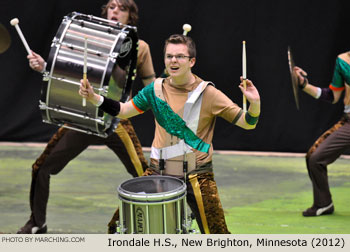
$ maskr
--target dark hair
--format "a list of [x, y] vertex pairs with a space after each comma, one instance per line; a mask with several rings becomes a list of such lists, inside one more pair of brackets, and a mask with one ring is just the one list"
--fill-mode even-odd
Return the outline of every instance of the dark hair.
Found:
[[178, 34], [173, 34], [175, 35], [171, 35], [165, 42], [164, 51], [164, 55], [168, 44], [185, 44], [188, 48], [189, 55], [191, 58], [195, 58], [196, 56], [196, 46], [194, 41], [189, 37], [184, 35]]
[[[134, 0], [115, 0], [130, 12], [129, 13], [128, 25], [136, 26], [138, 21], [138, 8]], [[107, 18], [107, 11], [110, 5], [113, 0], [109, 0], [108, 3], [102, 6], [102, 10], [101, 15], [103, 18]]]

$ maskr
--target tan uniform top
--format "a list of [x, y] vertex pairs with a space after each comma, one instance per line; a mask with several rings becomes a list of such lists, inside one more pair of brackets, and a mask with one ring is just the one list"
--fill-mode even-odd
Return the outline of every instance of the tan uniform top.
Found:
[[155, 75], [154, 69], [149, 46], [145, 41], [141, 40], [139, 40], [139, 48], [137, 58], [137, 74], [143, 79], [145, 79], [151, 77]]
[[[211, 145], [208, 153], [205, 153], [195, 150], [194, 151], [196, 155], [196, 166], [212, 161], [213, 148], [212, 142], [215, 124], [217, 116], [224, 118], [228, 122], [233, 122], [240, 113], [241, 108], [219, 90], [209, 84], [204, 91], [198, 126], [196, 135], [205, 142]], [[183, 118], [184, 106], [188, 98], [188, 93], [194, 90], [203, 80], [196, 76], [195, 77], [195, 82], [181, 87], [181, 88], [173, 86], [169, 83], [169, 78], [165, 79], [163, 85], [163, 93], [166, 101], [170, 106], [174, 112]], [[155, 134], [152, 146], [156, 148], [162, 148], [173, 145], [178, 143], [179, 139], [175, 136], [171, 136], [156, 122]], [[151, 163], [157, 165], [158, 161], [151, 158]]]

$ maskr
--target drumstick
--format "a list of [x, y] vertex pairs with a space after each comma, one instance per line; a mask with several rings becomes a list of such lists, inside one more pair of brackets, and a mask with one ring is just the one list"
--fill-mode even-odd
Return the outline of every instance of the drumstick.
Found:
[[[242, 69], [243, 85], [245, 91], [246, 89], [246, 81], [247, 77], [246, 70], [246, 43], [245, 41], [241, 42], [243, 43], [242, 62]], [[243, 111], [246, 112], [247, 110], [247, 104], [246, 97], [243, 93]]]
[[[85, 35], [84, 44], [84, 59], [83, 76], [83, 83], [85, 84], [83, 84], [86, 89], [87, 73], [87, 38]], [[85, 107], [86, 105], [86, 98], [83, 97], [82, 102], [82, 106]]]
[[25, 47], [28, 54], [28, 55], [32, 55], [31, 51], [27, 42], [18, 24], [19, 22], [18, 18], [15, 18], [10, 21], [11, 25], [15, 27], [24, 45], [24, 47]]
[[191, 31], [192, 28], [191, 25], [187, 24], [184, 24], [183, 27], [184, 32], [183, 33], [184, 36], [187, 36], [187, 34], [190, 30]]

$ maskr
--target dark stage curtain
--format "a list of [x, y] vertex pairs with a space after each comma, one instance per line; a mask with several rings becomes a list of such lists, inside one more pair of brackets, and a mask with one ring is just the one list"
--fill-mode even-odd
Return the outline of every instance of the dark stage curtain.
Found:
[[[211, 81], [237, 104], [242, 105], [242, 95], [238, 87], [241, 70], [242, 40], [247, 41], [247, 76], [255, 83], [261, 95], [262, 111], [258, 126], [254, 131], [247, 131], [231, 125], [222, 119], [218, 118], [214, 138], [214, 149], [272, 151], [305, 152], [317, 137], [336, 122], [342, 113], [342, 102], [332, 105], [316, 100], [304, 93], [300, 93], [300, 110], [296, 110], [290, 79], [287, 57], [287, 46], [291, 46], [296, 64], [304, 68], [308, 73], [310, 82], [326, 88], [331, 81], [335, 59], [339, 53], [349, 50], [348, 17], [350, 0], [296, 0], [292, 1], [264, 0], [211, 1], [205, 0], [158, 0], [146, 1], [136, 0], [140, 10], [139, 37], [149, 43], [153, 58], [155, 69], [158, 75], [163, 72], [163, 41], [172, 33], [182, 33], [182, 24], [187, 23], [192, 24], [192, 30], [189, 34], [197, 44], [197, 63], [192, 71], [204, 79]], [[106, 1], [60, 0], [34, 0], [30, 1], [16, 0], [0, 0], [0, 21], [9, 30], [12, 41], [11, 47], [4, 53], [0, 55], [0, 83], [1, 87], [0, 110], [0, 141], [47, 141], [57, 127], [42, 123], [38, 103], [42, 82], [42, 76], [29, 68], [25, 50], [14, 28], [8, 22], [15, 17], [19, 18], [21, 28], [31, 48], [46, 58], [50, 50], [51, 41], [55, 34], [63, 16], [73, 11], [100, 16], [100, 6]], [[148, 112], [132, 120], [143, 145], [150, 146], [153, 139], [154, 117]], [[134, 83], [134, 93], [143, 87], [139, 79]]]

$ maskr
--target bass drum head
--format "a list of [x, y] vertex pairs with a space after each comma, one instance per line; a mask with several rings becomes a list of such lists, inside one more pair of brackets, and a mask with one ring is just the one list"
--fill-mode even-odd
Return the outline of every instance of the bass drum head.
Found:
[[130, 94], [132, 89], [132, 84], [135, 77], [136, 68], [138, 51], [138, 37], [135, 29], [125, 29], [127, 36], [117, 44], [114, 50], [114, 53], [118, 52], [117, 63], [113, 68], [119, 68], [125, 72], [125, 83], [123, 89], [123, 93], [118, 101], [125, 102], [130, 98]]

